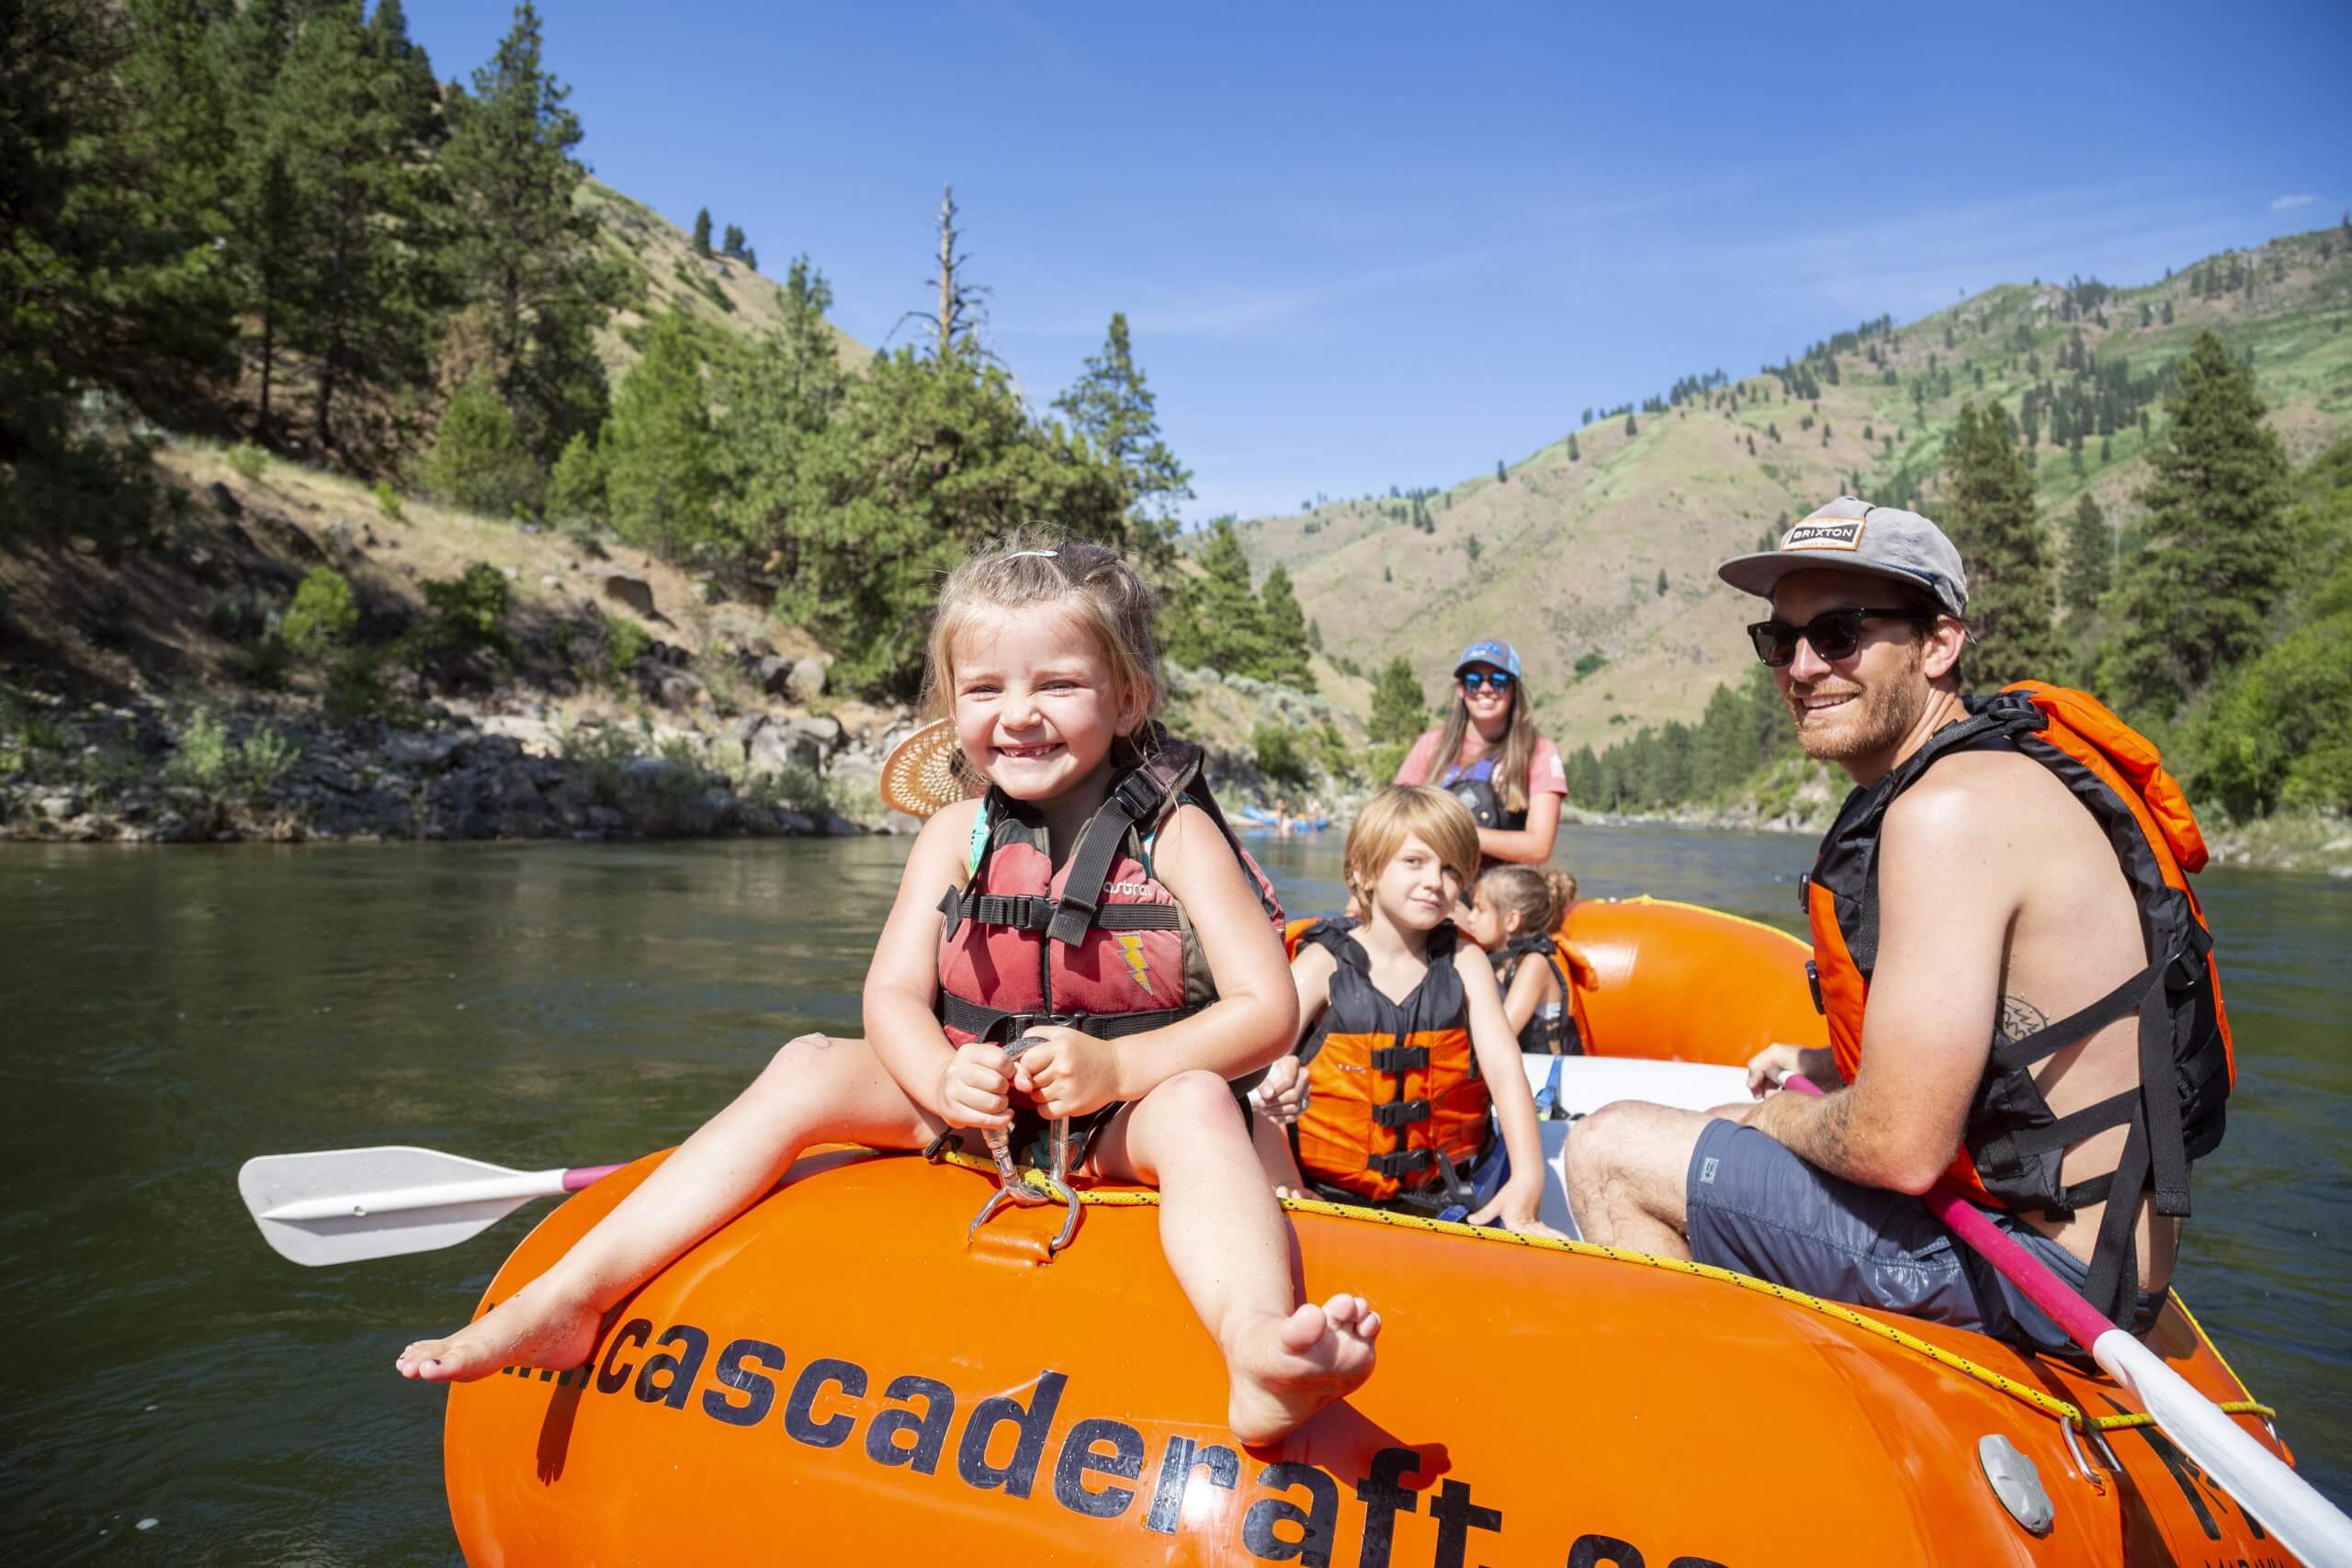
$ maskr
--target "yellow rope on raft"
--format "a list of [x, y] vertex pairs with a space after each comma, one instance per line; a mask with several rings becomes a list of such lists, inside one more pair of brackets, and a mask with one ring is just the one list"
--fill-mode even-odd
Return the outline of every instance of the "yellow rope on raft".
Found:
[[[2058, 1398], [1846, 1305], [1720, 1267], [1563, 1238], [1528, 1236], [1509, 1231], [1313, 1199], [1286, 1198], [1279, 1201], [1283, 1210], [1562, 1254], [1598, 1258], [1715, 1280], [1760, 1293], [1822, 1314], [1883, 1338], [2017, 1399], [2061, 1421], [2101, 1431], [2149, 1426], [2154, 1419], [2144, 1413], [2094, 1417], [2074, 1403]], [[1081, 1205], [1114, 1208], [1158, 1206], [1159, 1194], [1152, 1190], [1074, 1190]], [[994, 1177], [993, 1163], [956, 1151], [945, 1151], [939, 1161]], [[2250, 1399], [2218, 1404], [2222, 1413], [2276, 1417], [2276, 1409]], [[2191, 1317], [2190, 1324], [2202, 1340], [2204, 1334]], [[2177, 1295], [2172, 1299], [2188, 1315]]]

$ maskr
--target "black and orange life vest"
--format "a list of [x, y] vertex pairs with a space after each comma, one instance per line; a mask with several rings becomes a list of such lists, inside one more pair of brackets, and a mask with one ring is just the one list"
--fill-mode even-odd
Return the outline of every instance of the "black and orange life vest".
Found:
[[1540, 1006], [1519, 1033], [1519, 1045], [1523, 1054], [1550, 1055], [1583, 1055], [1584, 1049], [1574, 1003], [1574, 988], [1561, 945], [1552, 934], [1541, 933], [1514, 938], [1506, 942], [1499, 952], [1490, 954], [1498, 986], [1506, 1000], [1520, 964], [1532, 957], [1539, 959], [1551, 968], [1560, 989], [1557, 1003]]
[[1283, 917], [1270, 882], [1231, 832], [1201, 777], [1201, 753], [1193, 746], [1171, 742], [1114, 781], [1103, 805], [1085, 825], [1058, 873], [1052, 865], [1046, 827], [1035, 810], [992, 789], [982, 802], [970, 880], [943, 897], [937, 1011], [950, 1043], [1008, 1043], [1036, 1022], [1067, 1026], [1101, 1038], [1120, 1038], [1159, 1028], [1199, 1010], [1216, 999], [1215, 981], [1182, 905], [1150, 872], [1150, 843], [1179, 806], [1189, 800], [1207, 813], [1233, 850], [1278, 934]]
[[1307, 1077], [1307, 1100], [1291, 1134], [1302, 1173], [1319, 1189], [1343, 1201], [1385, 1202], [1426, 1194], [1438, 1206], [1467, 1194], [1466, 1175], [1487, 1145], [1490, 1100], [1470, 1044], [1467, 996], [1453, 964], [1456, 933], [1450, 922], [1430, 932], [1427, 972], [1407, 998], [1394, 1002], [1372, 983], [1366, 950], [1349, 938], [1345, 920], [1295, 922], [1285, 935], [1292, 952], [1311, 942], [1335, 959], [1327, 1008], [1297, 1052]]
[[[1860, 1065], [1863, 1020], [1878, 942], [1877, 848], [1888, 807], [1945, 755], [2004, 746], [2049, 768], [2099, 823], [2116, 852], [2137, 904], [2149, 963], [2099, 1000], [2022, 1040], [1996, 1037], [1947, 1179], [1984, 1204], [2061, 1214], [2107, 1201], [2086, 1291], [2095, 1306], [2120, 1317], [2136, 1286], [2136, 1195], [2153, 1187], [2158, 1214], [2189, 1213], [2188, 1164], [2220, 1145], [2235, 1068], [2209, 930], [2185, 876], [2203, 867], [2207, 851], [2186, 800], [2153, 746], [2088, 694], [2026, 681], [1969, 705], [1970, 717], [1941, 729], [1883, 780], [1849, 796], [1803, 886], [1815, 956], [1808, 966], [1841, 1077], [1852, 1083]], [[2064, 1118], [2054, 1115], [2030, 1074], [2039, 1063], [2124, 1017], [2139, 1018], [2140, 1085]], [[2068, 1186], [2060, 1176], [2065, 1149], [2103, 1131], [2126, 1123], [2132, 1128], [2116, 1171]]]

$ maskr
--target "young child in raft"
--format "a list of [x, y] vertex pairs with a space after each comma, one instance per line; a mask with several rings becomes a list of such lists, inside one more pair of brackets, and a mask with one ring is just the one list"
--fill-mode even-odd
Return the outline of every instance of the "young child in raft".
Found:
[[[1256, 1092], [1253, 1140], [1278, 1192], [1426, 1211], [1444, 1207], [1450, 1189], [1442, 1161], [1464, 1179], [1484, 1141], [1489, 1104], [1499, 1123], [1512, 1174], [1494, 1198], [1467, 1215], [1474, 1225], [1495, 1220], [1521, 1234], [1556, 1235], [1539, 1221], [1544, 1168], [1533, 1100], [1487, 955], [1458, 935], [1452, 917], [1480, 858], [1476, 823], [1463, 803], [1434, 786], [1391, 785], [1369, 799], [1351, 823], [1344, 851], [1345, 877], [1363, 921], [1349, 930], [1330, 921], [1304, 934], [1292, 964], [1306, 1065], [1295, 1055], [1277, 1063]], [[1374, 1109], [1394, 1098], [1382, 1085], [1395, 1083], [1370, 1054], [1408, 1043], [1431, 1053], [1427, 1067], [1410, 1067], [1406, 1081], [1429, 1100], [1427, 1113], [1400, 1129], [1379, 1122]], [[1380, 1172], [1371, 1162], [1426, 1146], [1418, 1169]]]
[[[1015, 1093], [1028, 1100], [1016, 1144], [1038, 1118], [1072, 1118], [1073, 1173], [1159, 1187], [1160, 1236], [1171, 1270], [1226, 1359], [1231, 1432], [1248, 1444], [1277, 1440], [1372, 1374], [1380, 1320], [1360, 1295], [1300, 1305], [1292, 1282], [1288, 1226], [1261, 1176], [1227, 1082], [1277, 1058], [1294, 1039], [1297, 1003], [1277, 934], [1227, 838], [1197, 805], [1180, 804], [1147, 847], [1149, 874], [1182, 905], [1207, 962], [1216, 997], [1189, 1017], [1114, 1042], [1045, 1025], [1015, 1066], [998, 1043], [953, 1045], [942, 1029], [943, 891], [963, 885], [978, 861], [982, 801], [945, 805], [917, 837], [865, 985], [863, 1040], [806, 1035], [788, 1043], [740, 1098], [695, 1134], [549, 1270], [453, 1337], [413, 1343], [396, 1361], [401, 1375], [435, 1382], [480, 1378], [512, 1364], [571, 1369], [592, 1354], [605, 1314], [655, 1272], [774, 1188], [801, 1149], [822, 1141], [919, 1150], [947, 1129], [1014, 1128]], [[1154, 595], [1116, 551], [1093, 544], [1018, 539], [970, 560], [948, 578], [930, 636], [929, 705], [952, 718], [963, 760], [991, 784], [987, 807], [1041, 828], [1058, 871], [1149, 721], [1162, 692], [1150, 636]]]
[[1574, 875], [1563, 870], [1500, 863], [1488, 867], [1479, 877], [1473, 894], [1468, 931], [1488, 955], [1502, 994], [1505, 1015], [1523, 1054], [1582, 1055], [1568, 993], [1570, 959], [1554, 933], [1577, 897], [1577, 886]]

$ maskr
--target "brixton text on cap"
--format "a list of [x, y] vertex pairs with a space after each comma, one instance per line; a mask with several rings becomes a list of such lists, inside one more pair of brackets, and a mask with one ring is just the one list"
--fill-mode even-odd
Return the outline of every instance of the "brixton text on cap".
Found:
[[1781, 579], [1792, 572], [1816, 570], [1844, 570], [1926, 588], [1947, 615], [1964, 615], [1967, 594], [1964, 565], [1957, 549], [1936, 524], [1920, 514], [1897, 508], [1877, 506], [1850, 496], [1835, 499], [1789, 528], [1774, 549], [1736, 556], [1719, 564], [1718, 575], [1732, 586], [1768, 599]]

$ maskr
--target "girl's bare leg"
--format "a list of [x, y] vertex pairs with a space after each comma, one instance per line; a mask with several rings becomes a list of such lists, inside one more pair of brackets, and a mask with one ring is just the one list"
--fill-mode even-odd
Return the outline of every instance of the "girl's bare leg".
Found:
[[395, 1361], [402, 1376], [431, 1382], [476, 1380], [512, 1364], [569, 1370], [590, 1356], [603, 1314], [665, 1265], [768, 1191], [806, 1145], [821, 1141], [854, 1142], [878, 1147], [920, 1146], [941, 1128], [911, 1101], [863, 1040], [809, 1034], [788, 1043], [742, 1094], [696, 1132], [545, 1273], [451, 1337], [413, 1342]]
[[1159, 1188], [1162, 1247], [1179, 1283], [1225, 1356], [1229, 1376], [1228, 1423], [1235, 1436], [1250, 1445], [1275, 1441], [1369, 1379], [1380, 1320], [1361, 1296], [1339, 1294], [1321, 1306], [1298, 1304], [1292, 1276], [1290, 1235], [1226, 1084], [1211, 1073], [1188, 1071], [1168, 1079], [1114, 1120], [1101, 1136], [1090, 1164], [1106, 1179], [1147, 1182]]

